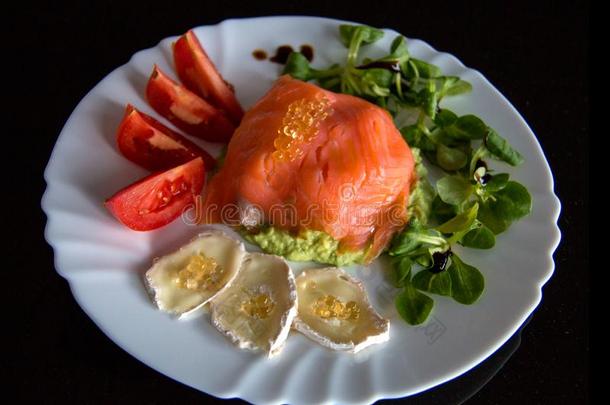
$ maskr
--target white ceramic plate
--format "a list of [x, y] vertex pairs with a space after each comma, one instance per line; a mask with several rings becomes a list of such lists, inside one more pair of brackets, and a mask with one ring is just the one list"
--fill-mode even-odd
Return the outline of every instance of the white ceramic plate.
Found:
[[[380, 270], [381, 263], [351, 269], [354, 275], [364, 280], [375, 307], [392, 322], [390, 341], [355, 356], [326, 350], [298, 334], [292, 334], [282, 355], [272, 360], [236, 349], [210, 325], [206, 315], [187, 321], [177, 321], [156, 310], [147, 298], [140, 276], [154, 257], [171, 252], [201, 230], [178, 221], [157, 231], [145, 233], [132, 232], [121, 225], [104, 209], [102, 202], [117, 190], [148, 174], [118, 154], [114, 134], [127, 102], [154, 115], [143, 97], [145, 84], [154, 63], [171, 73], [171, 42], [177, 38], [167, 38], [153, 48], [137, 52], [128, 63], [109, 74], [80, 102], [61, 132], [44, 176], [48, 186], [41, 205], [48, 216], [46, 238], [55, 250], [55, 269], [68, 280], [76, 300], [103, 332], [134, 357], [171, 378], [217, 397], [239, 397], [254, 403], [369, 403], [378, 399], [415, 394], [460, 375], [489, 356], [509, 338], [541, 301], [541, 288], [553, 272], [552, 254], [561, 237], [556, 224], [561, 205], [553, 192], [553, 177], [535, 136], [513, 106], [477, 71], [464, 67], [456, 57], [437, 51], [421, 40], [408, 40], [411, 54], [440, 66], [446, 74], [458, 75], [472, 83], [473, 93], [448, 100], [445, 105], [459, 113], [477, 113], [524, 154], [526, 163], [510, 173], [529, 188], [534, 202], [532, 214], [498, 237], [497, 246], [491, 251], [465, 251], [459, 255], [482, 270], [488, 286], [478, 304], [465, 307], [445, 298], [435, 297], [436, 307], [427, 325], [412, 328], [400, 320], [393, 306], [393, 289], [385, 283]], [[255, 60], [250, 53], [258, 47], [271, 52], [281, 44], [312, 44], [316, 51], [314, 66], [324, 66], [346, 54], [336, 35], [340, 21], [309, 17], [271, 17], [227, 21], [215, 26], [198, 27], [195, 32], [226, 79], [235, 85], [240, 102], [247, 108], [268, 89], [281, 70], [278, 64]], [[367, 50], [371, 55], [382, 54], [397, 33], [388, 29], [384, 39]]]

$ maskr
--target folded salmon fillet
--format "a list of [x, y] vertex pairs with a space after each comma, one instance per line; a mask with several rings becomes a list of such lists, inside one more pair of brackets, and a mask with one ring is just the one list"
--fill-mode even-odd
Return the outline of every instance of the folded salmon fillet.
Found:
[[339, 249], [343, 251], [366, 250], [365, 262], [369, 262], [381, 253], [396, 232], [406, 224], [409, 190], [415, 179], [413, 155], [387, 111], [358, 97], [330, 92], [308, 83], [282, 75], [267, 94], [247, 112], [230, 141], [223, 166], [209, 184], [204, 201], [205, 223], [221, 222], [249, 227], [263, 223], [298, 234], [302, 230], [324, 231], [339, 242]]

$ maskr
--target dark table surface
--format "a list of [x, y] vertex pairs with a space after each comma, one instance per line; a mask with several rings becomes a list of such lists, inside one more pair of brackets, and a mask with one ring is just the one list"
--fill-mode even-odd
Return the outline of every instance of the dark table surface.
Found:
[[205, 2], [150, 2], [139, 4], [129, 1], [41, 3], [13, 2], [9, 4], [4, 64], [14, 71], [8, 78], [9, 131], [2, 136], [14, 145], [3, 163], [10, 163], [10, 195], [19, 197], [2, 218], [3, 231], [8, 234], [9, 278], [16, 276], [7, 298], [27, 303], [8, 313], [21, 321], [8, 335], [13, 338], [3, 372], [10, 380], [17, 399], [70, 403], [138, 403], [199, 402], [212, 398], [167, 378], [137, 361], [109, 340], [75, 303], [67, 283], [54, 272], [52, 249], [44, 242], [43, 231], [46, 219], [39, 204], [45, 185], [42, 174], [60, 129], [80, 99], [110, 71], [127, 61], [134, 52], [153, 46], [161, 39], [200, 25], [213, 24], [227, 18], [287, 14], [319, 15], [364, 22], [374, 26], [391, 27], [410, 37], [424, 39], [438, 49], [452, 53], [469, 66], [481, 71], [513, 103], [535, 131], [552, 168], [563, 207], [560, 223], [564, 238], [555, 255], [556, 273], [544, 288], [542, 302], [525, 327], [486, 362], [453, 381], [406, 400], [416, 403], [514, 403], [587, 403], [589, 341], [588, 332], [589, 259], [588, 250], [588, 141], [589, 119], [588, 46], [588, 7], [585, 3], [548, 1], [526, 2], [420, 2], [375, 0], [356, 7], [357, 2]]

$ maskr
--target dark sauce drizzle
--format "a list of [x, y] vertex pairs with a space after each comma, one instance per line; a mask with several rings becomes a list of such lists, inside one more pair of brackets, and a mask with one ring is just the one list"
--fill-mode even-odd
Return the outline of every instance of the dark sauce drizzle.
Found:
[[314, 53], [314, 49], [311, 45], [305, 44], [300, 46], [300, 53], [304, 55], [306, 59], [310, 62], [313, 61]]
[[267, 54], [264, 50], [258, 49], [257, 49], [252, 52], [253, 57], [258, 60], [266, 60], [267, 58]]
[[449, 258], [452, 254], [451, 250], [447, 250], [446, 252], [436, 252], [432, 254], [433, 261], [433, 265], [427, 270], [433, 273], [439, 273], [445, 270], [447, 266]]
[[395, 73], [399, 73], [401, 72], [400, 65], [397, 61], [374, 61], [360, 66], [356, 68], [360, 69], [379, 68], [388, 70]]
[[289, 55], [295, 50], [290, 46], [288, 45], [282, 45], [277, 48], [275, 55], [268, 59], [272, 62], [280, 64], [285, 64]]
[[487, 173], [482, 177], [481, 176], [480, 183], [481, 185], [485, 185], [486, 184], [491, 180], [492, 176], [491, 174]]
[[486, 162], [482, 161], [484, 160], [479, 159], [475, 164], [475, 170], [481, 167], [483, 167], [487, 170], [488, 168]]
[[[290, 54], [295, 51], [290, 45], [280, 45], [276, 50], [274, 55], [269, 57], [269, 61], [280, 64], [285, 64]], [[311, 45], [305, 44], [300, 46], [299, 52], [304, 55], [306, 59], [310, 62], [314, 59], [314, 49]], [[252, 52], [253, 57], [258, 60], [264, 60], [268, 57], [266, 51], [259, 49], [257, 49]]]

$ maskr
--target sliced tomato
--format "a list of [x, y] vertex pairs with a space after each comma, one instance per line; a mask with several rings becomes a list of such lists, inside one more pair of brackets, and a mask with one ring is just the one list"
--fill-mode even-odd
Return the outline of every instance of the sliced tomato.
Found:
[[117, 132], [117, 141], [119, 150], [128, 159], [146, 169], [153, 171], [170, 169], [199, 157], [203, 159], [207, 170], [213, 169], [216, 162], [214, 158], [204, 150], [178, 133], [167, 127], [152, 117], [139, 111], [129, 103], [126, 108], [126, 112]]
[[173, 46], [174, 62], [178, 76], [187, 88], [209, 101], [217, 107], [226, 111], [234, 124], [238, 124], [243, 116], [244, 112], [234, 93], [232, 86], [225, 81], [208, 56], [201, 44], [192, 30], [190, 30], [178, 39]]
[[162, 116], [187, 133], [205, 140], [215, 142], [228, 142], [233, 134], [235, 127], [224, 113], [181, 85], [172, 80], [155, 65], [147, 85], [146, 94], [149, 104]]
[[104, 204], [116, 218], [127, 227], [139, 231], [146, 231], [158, 228], [167, 224], [179, 217], [185, 208], [194, 202], [195, 196], [200, 194], [205, 182], [205, 170], [202, 158], [196, 158], [187, 163], [164, 172], [153, 174], [121, 190], [107, 200]]

